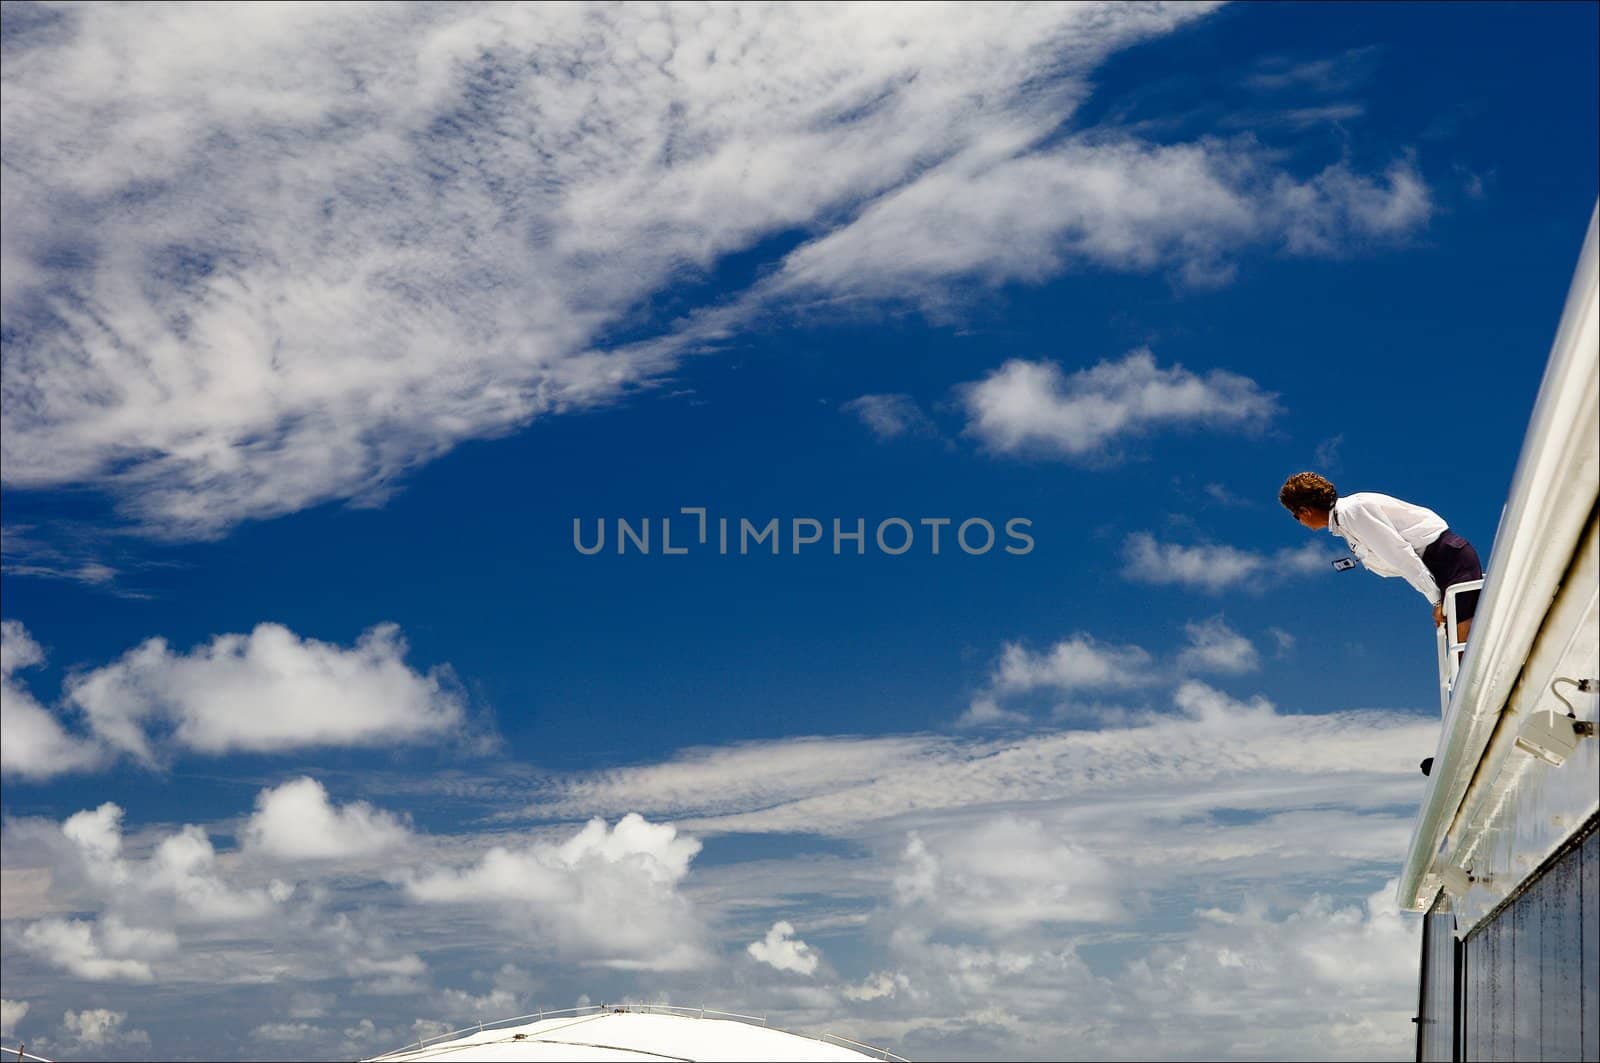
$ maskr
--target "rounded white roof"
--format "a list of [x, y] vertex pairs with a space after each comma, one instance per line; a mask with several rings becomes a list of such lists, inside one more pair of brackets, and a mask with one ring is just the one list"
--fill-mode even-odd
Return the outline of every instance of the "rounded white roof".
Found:
[[474, 1061], [555, 1061], [685, 1060], [702, 1061], [833, 1061], [898, 1059], [862, 1044], [861, 1050], [736, 1019], [711, 1017], [715, 1012], [642, 1006], [594, 1008], [529, 1022], [477, 1029], [411, 1046], [374, 1058], [389, 1063], [429, 1060]]

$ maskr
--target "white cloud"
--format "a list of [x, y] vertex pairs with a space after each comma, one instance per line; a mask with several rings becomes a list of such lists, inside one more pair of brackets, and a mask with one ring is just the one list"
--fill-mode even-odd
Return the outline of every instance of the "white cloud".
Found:
[[1064, 269], [1087, 266], [1126, 271], [1170, 267], [1189, 283], [1208, 287], [1232, 279], [1231, 254], [1248, 245], [1279, 247], [1291, 254], [1333, 254], [1350, 242], [1394, 239], [1424, 223], [1432, 210], [1427, 190], [1410, 161], [1395, 161], [1379, 180], [1357, 173], [1339, 162], [1302, 181], [1276, 168], [1270, 154], [1248, 137], [1159, 146], [1097, 131], [1037, 150], [1031, 128], [1001, 129], [945, 160], [922, 177], [870, 204], [853, 224], [804, 246], [791, 255], [779, 280], [789, 286], [882, 297], [937, 294], [933, 282], [958, 275], [991, 284], [1013, 281], [1036, 282]]
[[[55, 838], [54, 890], [79, 916], [7, 927], [8, 986], [18, 963], [70, 951], [72, 979], [156, 981], [169, 1022], [204, 1031], [189, 1014], [220, 985], [250, 983], [260, 1010], [234, 1017], [263, 1050], [276, 1042], [304, 1055], [339, 1055], [343, 1026], [371, 1052], [410, 1040], [417, 1016], [463, 1023], [559, 1002], [535, 997], [587, 969], [585, 989], [617, 1000], [639, 995], [705, 999], [795, 1028], [832, 1028], [918, 1056], [1003, 1054], [1010, 1058], [1059, 1058], [1063, 1043], [1088, 1058], [1169, 1057], [1174, 1028], [1207, 1057], [1291, 1055], [1304, 1036], [1391, 1056], [1405, 1047], [1387, 1020], [1414, 972], [1414, 928], [1392, 912], [1387, 890], [1364, 903], [1405, 845], [1420, 784], [1413, 751], [1436, 738], [1437, 718], [1367, 711], [1321, 716], [1281, 714], [1263, 697], [1237, 698], [1191, 680], [1177, 687], [1168, 707], [1094, 730], [1040, 731], [998, 739], [933, 735], [814, 739], [692, 751], [666, 762], [592, 775], [542, 777], [540, 809], [651, 806], [659, 819], [694, 813], [695, 833], [786, 832], [828, 840], [830, 855], [761, 843], [762, 858], [741, 861], [731, 838], [708, 865], [684, 829], [628, 816], [615, 826], [543, 827], [535, 834], [414, 834], [397, 871], [392, 850], [298, 865], [293, 895], [253, 916], [221, 922], [203, 916], [225, 909], [203, 890], [175, 888], [172, 870], [212, 879], [237, 898], [272, 894], [246, 840], [238, 852], [212, 854], [200, 842], [237, 824], [124, 832], [115, 805], [84, 812], [59, 825], [12, 820], [4, 836], [7, 870], [34, 864], [31, 844]], [[761, 959], [752, 944], [815, 969], [754, 984], [712, 957]], [[853, 970], [840, 973], [796, 938], [794, 924], [830, 934]], [[1157, 1030], [1147, 1022], [1152, 999], [1169, 998], [1170, 1020]], [[81, 980], [54, 987], [34, 973], [31, 990], [86, 992]], [[365, 1014], [372, 1021], [317, 1025], [317, 1014]], [[162, 858], [174, 838], [187, 846], [187, 859]], [[1241, 1012], [1252, 1015], [1248, 1041], [1237, 1040]], [[499, 779], [498, 801], [522, 799]], [[286, 788], [261, 793], [257, 812]]]
[[[1264, 814], [1305, 807], [1377, 808], [1413, 802], [1420, 792], [1414, 750], [1431, 748], [1437, 737], [1437, 718], [1371, 711], [1313, 715], [1280, 713], [1261, 695], [1239, 701], [1196, 681], [1176, 685], [1168, 707], [1128, 715], [1096, 729], [1043, 730], [1004, 736], [919, 734], [873, 738], [841, 737], [745, 745], [725, 750], [692, 750], [660, 764], [543, 781], [537, 802], [519, 808], [518, 816], [544, 819], [591, 811], [615, 815], [641, 806], [697, 835], [788, 832], [866, 839], [900, 838], [924, 818], [1059, 808], [1079, 832], [1092, 825], [1096, 835], [1149, 854], [1151, 864], [1167, 864], [1169, 852], [1187, 847], [1175, 821], [1208, 808], [1248, 809]], [[1174, 833], [1153, 830], [1149, 816], [1155, 807], [1174, 820]], [[1404, 845], [1404, 836], [1381, 843]]]
[[1315, 461], [1318, 466], [1328, 471], [1337, 471], [1340, 467], [1340, 451], [1344, 442], [1344, 433], [1339, 433], [1331, 437], [1322, 440], [1315, 446]]
[[25, 1018], [31, 1007], [30, 1002], [8, 999], [0, 999], [0, 1037], [10, 1038], [16, 1035], [17, 1026]]
[[1053, 836], [1042, 822], [1004, 815], [969, 827], [926, 836], [927, 832], [912, 832], [894, 881], [896, 904], [917, 909], [921, 918], [934, 924], [976, 927], [993, 932], [1012, 932], [1045, 923], [1064, 922], [1098, 923], [1119, 920], [1125, 914], [1117, 896], [1120, 885], [1106, 862], [1094, 854]]
[[517, 994], [507, 989], [498, 987], [482, 994], [474, 994], [454, 988], [444, 990], [438, 997], [438, 1013], [457, 1024], [519, 1014], [526, 1010]]
[[470, 866], [411, 875], [406, 884], [411, 897], [428, 904], [492, 904], [530, 922], [565, 955], [580, 962], [626, 969], [677, 970], [704, 964], [700, 922], [677, 888], [701, 844], [666, 824], [654, 824], [631, 812], [610, 828], [598, 817], [561, 844], [538, 842], [515, 849], [497, 844]]
[[795, 928], [788, 921], [779, 921], [774, 923], [762, 940], [749, 943], [746, 950], [754, 959], [777, 970], [810, 976], [816, 972], [821, 958], [811, 946], [795, 936]]
[[1251, 504], [1248, 500], [1234, 494], [1231, 490], [1221, 483], [1211, 482], [1204, 485], [1204, 490], [1207, 495], [1220, 504], [1230, 506], [1247, 506]]
[[176, 947], [175, 938], [124, 938], [119, 924], [107, 920], [98, 924], [86, 921], [49, 918], [29, 925], [22, 930], [20, 939], [24, 948], [78, 978], [91, 982], [116, 981], [149, 982], [154, 978], [150, 964], [134, 955], [118, 955], [124, 950], [135, 952], [167, 952]]
[[44, 918], [23, 926], [18, 938], [24, 949], [46, 963], [86, 981], [152, 981], [159, 962], [180, 960], [182, 934], [205, 935], [219, 928], [238, 933], [275, 915], [293, 891], [287, 884], [274, 880], [256, 885], [241, 885], [224, 866], [204, 829], [192, 824], [142, 843], [143, 855], [127, 854], [122, 828], [123, 809], [109, 801], [95, 809], [78, 812], [59, 824], [31, 821], [9, 823], [8, 845], [20, 836], [46, 864], [55, 894], [71, 899], [73, 910], [97, 911], [95, 919]]
[[1084, 962], [1077, 943], [1108, 944], [1107, 939], [1051, 935], [1042, 928], [1005, 942], [977, 941], [947, 942], [907, 925], [891, 935], [884, 957], [891, 965], [859, 985], [841, 986], [841, 1001], [862, 1001], [853, 1033], [923, 1057], [971, 1058], [1004, 1046], [1008, 1059], [1321, 1058], [1311, 1045], [1334, 1045], [1340, 1058], [1395, 1058], [1410, 1048], [1416, 972], [1415, 917], [1401, 915], [1389, 904], [1391, 884], [1367, 896], [1340, 902], [1320, 893], [1285, 910], [1259, 900], [1189, 911], [1184, 926], [1154, 935], [1128, 957], [1093, 970]]
[[1117, 362], [1107, 361], [1066, 376], [1056, 363], [1012, 360], [980, 381], [964, 386], [960, 392], [968, 414], [967, 432], [992, 451], [1003, 454], [1032, 453], [1079, 459], [1105, 454], [1116, 442], [1158, 429], [1205, 426], [1238, 430], [1258, 429], [1278, 411], [1277, 399], [1248, 378], [1217, 369], [1200, 376], [1177, 365], [1162, 369], [1148, 350], [1137, 350]]
[[1031, 718], [1025, 713], [1002, 707], [993, 695], [983, 694], [974, 698], [956, 721], [956, 726], [960, 728], [980, 728], [1025, 723]]
[[1022, 692], [1045, 688], [1063, 691], [1128, 688], [1147, 682], [1151, 659], [1146, 650], [1134, 645], [1117, 646], [1100, 643], [1088, 635], [1081, 633], [1058, 642], [1044, 653], [1036, 654], [1016, 643], [1004, 643], [1000, 660], [991, 677], [993, 688], [1006, 693]]
[[1006, 642], [985, 688], [976, 695], [956, 723], [962, 728], [985, 727], [1026, 722], [1031, 718], [1013, 703], [1009, 706], [1004, 702], [1041, 690], [1064, 696], [1089, 691], [1118, 691], [1144, 686], [1152, 680], [1152, 655], [1137, 645], [1113, 645], [1100, 642], [1083, 632], [1061, 640], [1038, 654], [1020, 643]]
[[299, 636], [278, 624], [261, 623], [248, 635], [221, 635], [187, 653], [174, 653], [163, 638], [151, 638], [116, 661], [69, 680], [66, 693], [105, 742], [150, 764], [160, 756], [152, 731], [176, 746], [203, 753], [271, 752], [320, 746], [374, 746], [415, 742], [457, 730], [463, 722], [463, 704], [440, 669], [422, 675], [405, 665], [406, 645], [395, 624], [380, 624], [366, 631], [350, 649]]
[[[145, 531], [178, 537], [218, 535], [240, 520], [275, 516], [331, 499], [379, 502], [407, 471], [469, 440], [619, 397], [660, 377], [691, 344], [714, 344], [771, 301], [875, 294], [929, 303], [966, 278], [1037, 280], [1063, 268], [1170, 269], [1201, 283], [1226, 277], [1233, 252], [1252, 246], [1315, 254], [1405, 234], [1427, 220], [1427, 188], [1407, 161], [1374, 178], [1339, 164], [1298, 177], [1248, 139], [1155, 145], [1098, 130], [1059, 140], [1103, 57], [1205, 14], [1207, 5], [944, 7], [934, 19], [913, 5], [729, 6], [92, 6], [58, 10], [47, 29], [8, 37], [4, 100], [4, 301], [11, 337], [3, 370], [5, 482], [18, 486], [88, 483], [110, 490]], [[665, 286], [705, 276], [721, 257], [794, 230], [811, 235], [771, 276], [687, 330], [616, 351], [603, 338]]]
[[273, 1022], [260, 1025], [251, 1030], [249, 1037], [254, 1040], [282, 1043], [292, 1043], [308, 1041], [324, 1035], [326, 1031], [305, 1022]]
[[1192, 671], [1205, 671], [1233, 674], [1247, 673], [1259, 669], [1259, 654], [1253, 642], [1230, 627], [1221, 615], [1204, 620], [1186, 623], [1184, 627], [1187, 643], [1178, 656], [1179, 667]]
[[846, 999], [858, 1001], [870, 1001], [893, 996], [898, 992], [910, 988], [910, 979], [901, 972], [884, 971], [875, 973], [857, 985], [846, 985], [840, 990]]
[[1239, 701], [1198, 680], [1185, 680], [1174, 694], [1174, 705], [1202, 724], [1231, 728], [1253, 726], [1271, 727], [1278, 719], [1273, 704], [1259, 694], [1248, 701]]
[[257, 797], [256, 810], [240, 831], [244, 844], [251, 850], [279, 860], [333, 860], [371, 856], [407, 846], [411, 839], [409, 828], [399, 819], [360, 800], [334, 809], [322, 784], [307, 776], [261, 792]]
[[128, 1013], [102, 1008], [95, 1008], [78, 1011], [66, 1011], [63, 1016], [63, 1030], [69, 1039], [84, 1048], [99, 1048], [114, 1044], [148, 1044], [150, 1039], [146, 1031], [135, 1029], [123, 1029]]
[[43, 651], [19, 621], [0, 621], [0, 771], [13, 778], [45, 779], [60, 774], [92, 768], [105, 760], [105, 752], [94, 741], [70, 734], [56, 716], [38, 702], [27, 689], [13, 678], [13, 672], [40, 664], [44, 659]]
[[[1338, 1046], [1340, 1058], [1389, 1058], [1407, 1049], [1409, 1019], [1414, 1013], [1418, 957], [1416, 919], [1395, 909], [1392, 881], [1356, 903], [1338, 903], [1325, 895], [1314, 895], [1290, 911], [1274, 911], [1259, 898], [1232, 910], [1201, 909], [1195, 930], [1173, 945], [1162, 946], [1130, 965], [1120, 983], [1138, 1007], [1160, 1005], [1180, 1017], [1189, 1037], [1202, 1041], [1230, 1040], [1242, 1054], [1304, 1055], [1308, 1027], [1319, 1030], [1321, 1043]], [[1237, 1040], [1240, 1023], [1249, 1024], [1246, 1040]]]
[[1270, 554], [1246, 550], [1223, 544], [1203, 544], [1189, 545], [1159, 541], [1148, 532], [1135, 532], [1125, 540], [1123, 576], [1131, 581], [1161, 585], [1176, 585], [1213, 592], [1239, 587], [1258, 589], [1276, 580], [1325, 571], [1333, 557], [1318, 542], [1309, 542], [1298, 548], [1283, 548]]
[[161, 838], [146, 858], [132, 860], [123, 854], [122, 808], [108, 801], [94, 810], [80, 811], [63, 822], [60, 831], [79, 876], [125, 904], [144, 900], [179, 923], [224, 923], [247, 920], [267, 914], [278, 902], [281, 888], [238, 889], [226, 881], [206, 830], [191, 824]]
[[904, 394], [871, 394], [860, 396], [841, 405], [841, 409], [854, 414], [881, 439], [889, 439], [911, 434], [926, 434], [935, 430], [933, 424], [911, 396]]
[[884, 765], [936, 756], [927, 736], [893, 735], [842, 739], [813, 737], [788, 738], [776, 741], [687, 749], [668, 761], [563, 778], [533, 804], [508, 810], [508, 818], [586, 818], [589, 814], [622, 815], [632, 811], [655, 816], [713, 813], [732, 807], [765, 807], [801, 797], [840, 791], [883, 769]]

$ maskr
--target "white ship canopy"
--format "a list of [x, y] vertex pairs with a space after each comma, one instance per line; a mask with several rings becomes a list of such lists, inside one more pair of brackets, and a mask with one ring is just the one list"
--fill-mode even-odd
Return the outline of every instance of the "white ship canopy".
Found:
[[478, 1061], [620, 1061], [624, 1060], [791, 1061], [899, 1060], [897, 1056], [840, 1038], [824, 1040], [789, 1033], [737, 1017], [715, 1017], [723, 1013], [657, 1006], [585, 1008], [531, 1021], [509, 1020], [504, 1024], [447, 1035], [374, 1058], [370, 1063], [406, 1063], [425, 1060]]

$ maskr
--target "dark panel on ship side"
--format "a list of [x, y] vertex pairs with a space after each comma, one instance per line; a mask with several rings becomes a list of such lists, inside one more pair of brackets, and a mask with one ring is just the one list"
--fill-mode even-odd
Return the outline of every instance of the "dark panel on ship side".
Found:
[[[1508, 904], [1476, 926], [1464, 942], [1458, 1017], [1463, 1060], [1600, 1060], [1600, 832], [1592, 819], [1580, 840], [1543, 867]], [[1438, 1046], [1429, 1042], [1424, 1059], [1444, 1059]], [[1439, 964], [1429, 951], [1424, 963]], [[1426, 1034], [1419, 1036], [1419, 1047], [1429, 1040]], [[1424, 998], [1430, 997], [1425, 979]]]
[[1580, 1058], [1588, 1060], [1600, 1059], [1600, 831], [1592, 827], [1582, 847], [1581, 930], [1582, 941], [1582, 1052]]
[[1453, 912], [1439, 911], [1437, 906], [1424, 917], [1422, 931], [1421, 984], [1419, 992], [1418, 1039], [1418, 1060], [1424, 1063], [1450, 1063], [1454, 1058], [1456, 977], [1455, 966], [1455, 918]]
[[1524, 894], [1508, 911], [1512, 931], [1510, 976], [1513, 998], [1510, 1027], [1509, 1058], [1520, 1060], [1540, 1060], [1543, 1035], [1541, 1028], [1543, 985], [1546, 964], [1541, 962], [1541, 917], [1544, 896], [1555, 883], [1548, 877]]
[[1583, 861], [1581, 851], [1577, 858], [1559, 861], [1538, 885], [1536, 892], [1541, 895], [1541, 934], [1547, 950], [1544, 966], [1544, 991], [1540, 999], [1540, 1025], [1549, 1034], [1544, 1053], [1546, 1059], [1579, 1059], [1582, 1055], [1581, 1035], [1583, 1027], [1581, 988], [1583, 977]]

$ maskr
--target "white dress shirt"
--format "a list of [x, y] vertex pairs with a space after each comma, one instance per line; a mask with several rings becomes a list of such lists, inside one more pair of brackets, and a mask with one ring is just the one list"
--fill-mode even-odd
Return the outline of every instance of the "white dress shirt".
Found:
[[1328, 531], [1345, 539], [1353, 552], [1366, 568], [1383, 577], [1401, 576], [1433, 604], [1441, 602], [1441, 591], [1419, 555], [1448, 528], [1447, 523], [1431, 510], [1379, 493], [1365, 492], [1338, 498], [1330, 514]]

